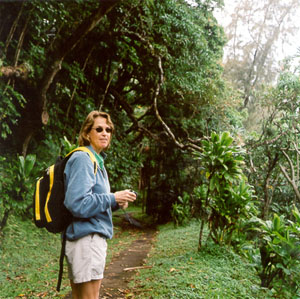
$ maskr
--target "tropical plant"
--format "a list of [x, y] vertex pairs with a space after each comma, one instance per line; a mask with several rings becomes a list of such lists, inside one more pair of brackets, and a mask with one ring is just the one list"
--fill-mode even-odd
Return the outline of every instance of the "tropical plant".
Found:
[[184, 192], [182, 197], [180, 196], [178, 196], [178, 202], [173, 203], [171, 212], [174, 223], [175, 226], [179, 226], [184, 224], [187, 223], [188, 220], [190, 220], [191, 214], [191, 208], [190, 197], [188, 193]]
[[1, 164], [0, 165], [0, 172], [1, 178], [0, 189], [1, 193], [0, 204], [0, 233], [6, 225], [10, 212], [14, 212], [14, 214], [24, 214], [31, 208], [32, 204], [32, 200], [34, 188], [34, 181], [32, 175], [31, 176], [36, 159], [35, 155], [29, 155], [24, 158], [23, 156], [18, 156], [17, 158], [10, 161], [4, 157], [0, 157]]
[[209, 140], [202, 141], [203, 151], [201, 154], [196, 153], [196, 158], [202, 166], [206, 179], [204, 183], [207, 186], [196, 190], [196, 194], [202, 202], [202, 217], [199, 239], [199, 249], [201, 248], [204, 223], [207, 223], [209, 228], [209, 235], [215, 243], [222, 244], [230, 244], [233, 233], [237, 229], [240, 218], [247, 217], [250, 215], [250, 208], [253, 198], [251, 186], [247, 182], [242, 170], [243, 159], [241, 149], [233, 144], [233, 139], [228, 132], [223, 132], [221, 136], [213, 132]]
[[259, 233], [258, 246], [255, 248], [248, 248], [248, 255], [260, 278], [262, 287], [274, 288], [278, 294], [284, 295], [285, 298], [296, 294], [300, 287], [299, 279], [300, 279], [300, 226], [300, 214], [297, 208], [295, 206], [292, 211], [293, 217], [293, 221], [288, 219], [283, 215], [280, 216], [275, 213], [272, 220], [264, 220], [257, 218], [257, 225], [255, 229]]

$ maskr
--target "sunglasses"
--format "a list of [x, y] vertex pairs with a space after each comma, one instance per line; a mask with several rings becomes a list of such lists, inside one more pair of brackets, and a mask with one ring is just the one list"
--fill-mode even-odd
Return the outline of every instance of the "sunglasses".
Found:
[[107, 134], [108, 133], [112, 133], [112, 129], [110, 128], [109, 127], [104, 129], [104, 128], [100, 126], [100, 127], [95, 128], [91, 128], [94, 129], [99, 133], [103, 132], [103, 130], [105, 130]]

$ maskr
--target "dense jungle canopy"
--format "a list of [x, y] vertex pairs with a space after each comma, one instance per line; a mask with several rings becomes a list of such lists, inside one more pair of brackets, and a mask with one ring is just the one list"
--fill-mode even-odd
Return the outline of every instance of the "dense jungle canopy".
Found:
[[[266, 218], [273, 204], [283, 201], [285, 206], [299, 198], [298, 185], [298, 113], [297, 106], [299, 85], [296, 70], [293, 74], [285, 63], [277, 73], [278, 84], [262, 78], [260, 69], [269, 67], [268, 57], [272, 57], [272, 46], [281, 31], [268, 40], [260, 39], [260, 49], [255, 41], [239, 48], [239, 55], [222, 65], [223, 50], [227, 40], [239, 38], [231, 34], [226, 35], [213, 14], [218, 9], [222, 9], [222, 1], [211, 0], [201, 1], [167, 0], [156, 2], [151, 0], [139, 1], [120, 1], [114, 0], [92, 1], [69, 1], [11, 1], [1, 2], [0, 11], [0, 131], [0, 151], [2, 179], [1, 183], [2, 201], [1, 222], [3, 227], [10, 212], [15, 211], [29, 211], [35, 181], [45, 167], [54, 161], [59, 154], [64, 154], [76, 145], [81, 123], [91, 110], [102, 110], [110, 113], [117, 128], [107, 161], [113, 191], [122, 188], [133, 188], [140, 191], [140, 204], [159, 222], [170, 219], [173, 205], [185, 194], [190, 194], [194, 213], [199, 212], [199, 198], [193, 195], [195, 188], [212, 179], [212, 171], [205, 172], [205, 162], [198, 157], [203, 150], [203, 140], [208, 140], [212, 132], [228, 131], [234, 136], [236, 145], [240, 145], [247, 153], [245, 157], [246, 166], [244, 170], [259, 199], [262, 217]], [[252, 27], [263, 33], [264, 26], [274, 19], [274, 12], [286, 12], [278, 16], [280, 22], [288, 27], [284, 20], [293, 12], [294, 0], [284, 4], [265, 0], [259, 8], [251, 7], [245, 0], [236, 15], [237, 25], [241, 10], [253, 15], [259, 11], [264, 23], [254, 17]], [[235, 73], [244, 73], [247, 80], [237, 82], [236, 76], [228, 74], [228, 69]], [[246, 122], [255, 123], [256, 131], [245, 130]], [[288, 196], [283, 200], [279, 194], [284, 190]], [[245, 110], [245, 98], [250, 106]]]
[[[224, 83], [221, 77], [222, 69], [220, 65], [225, 37], [213, 14], [214, 9], [219, 5], [219, 1], [206, 1], [193, 8], [184, 1], [150, 1], [40, 1], [6, 2], [0, 5], [1, 77], [1, 155], [19, 155], [36, 154], [38, 163], [52, 160], [61, 150], [64, 137], [73, 144], [77, 142], [77, 137], [82, 121], [90, 110], [99, 109], [110, 113], [117, 127], [109, 161], [113, 188], [132, 185], [136, 188], [139, 180], [140, 190], [152, 191], [145, 195], [153, 209], [159, 209], [158, 205], [168, 211], [171, 203], [182, 191], [183, 185], [193, 177], [193, 171], [184, 172], [190, 157], [182, 155], [190, 148], [198, 148], [197, 140], [222, 123], [226, 108], [223, 102]], [[162, 203], [157, 202], [158, 194]]]

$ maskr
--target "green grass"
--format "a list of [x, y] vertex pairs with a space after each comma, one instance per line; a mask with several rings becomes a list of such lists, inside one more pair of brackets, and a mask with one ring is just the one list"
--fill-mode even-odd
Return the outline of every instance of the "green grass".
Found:
[[[0, 298], [38, 298], [44, 296], [48, 298], [63, 297], [57, 295], [55, 290], [56, 286], [58, 270], [58, 262], [60, 251], [60, 235], [51, 234], [44, 230], [36, 228], [31, 221], [23, 221], [11, 215], [9, 222], [4, 231], [5, 237], [2, 241], [0, 249], [1, 256], [0, 267]], [[66, 284], [65, 278], [62, 287], [63, 291], [59, 295], [63, 295], [70, 291]]]
[[[58, 262], [60, 253], [61, 243], [59, 234], [52, 234], [43, 229], [38, 229], [31, 220], [27, 220], [23, 221], [17, 217], [11, 216], [9, 222], [4, 231], [5, 236], [0, 245], [0, 299], [21, 298], [62, 298], [71, 291], [67, 274], [66, 260], [64, 263], [64, 274], [60, 293], [56, 292], [56, 287], [59, 267]], [[128, 246], [137, 236], [138, 232], [123, 231], [121, 227], [115, 226], [115, 238], [108, 241], [107, 265], [110, 261], [112, 256]], [[118, 222], [118, 216], [114, 220]]]
[[135, 298], [231, 298], [272, 298], [272, 292], [259, 288], [259, 280], [255, 272], [246, 261], [228, 249], [212, 244], [203, 247], [201, 251], [197, 252], [198, 235], [200, 227], [199, 222], [193, 221], [188, 226], [175, 229], [171, 224], [160, 227], [160, 231], [157, 237], [156, 244], [150, 254], [147, 264], [153, 267], [149, 269], [140, 270], [131, 286], [136, 294]]
[[[197, 253], [197, 247], [200, 222], [192, 221], [189, 225], [175, 229], [171, 223], [160, 227], [153, 248], [150, 253], [147, 263], [153, 267], [149, 269], [140, 270], [134, 278], [131, 285], [134, 298], [230, 298], [273, 298], [271, 292], [259, 287], [259, 279], [254, 271], [245, 260], [225, 247], [220, 247], [211, 243], [203, 247], [201, 251]], [[56, 292], [56, 287], [58, 271], [58, 262], [60, 250], [60, 236], [49, 233], [43, 229], [39, 229], [29, 220], [23, 221], [16, 217], [12, 216], [5, 230], [5, 237], [0, 246], [0, 299], [21, 298], [63, 298], [70, 290], [66, 265], [60, 294]], [[139, 237], [140, 232], [136, 230], [129, 230], [123, 226], [121, 219], [122, 212], [118, 211], [114, 216], [115, 230], [115, 237], [108, 242], [108, 250], [107, 265], [112, 257], [122, 250], [128, 247], [133, 240]], [[131, 209], [127, 212], [132, 212], [141, 219], [139, 210]]]

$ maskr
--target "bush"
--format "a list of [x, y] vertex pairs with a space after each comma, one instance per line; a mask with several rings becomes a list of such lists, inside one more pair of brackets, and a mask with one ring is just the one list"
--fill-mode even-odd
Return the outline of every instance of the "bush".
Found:
[[285, 298], [290, 298], [299, 290], [300, 284], [300, 214], [296, 207], [292, 211], [295, 221], [295, 222], [285, 219], [285, 217], [274, 214], [272, 222], [271, 220], [265, 221], [257, 218], [258, 227], [256, 229], [260, 236], [260, 241], [258, 248], [248, 250], [248, 255], [254, 266], [261, 280], [261, 286], [266, 287], [270, 289], [274, 288], [277, 293]]
[[232, 144], [233, 139], [228, 132], [224, 132], [220, 137], [217, 133], [212, 133], [209, 141], [202, 141], [203, 152], [196, 154], [199, 161], [205, 173], [206, 181], [204, 185], [195, 189], [196, 195], [202, 203], [202, 221], [199, 242], [199, 249], [201, 246], [202, 233], [204, 221], [208, 224], [210, 230], [209, 235], [216, 244], [230, 244], [233, 233], [239, 228], [239, 222], [241, 218], [250, 218], [250, 212], [254, 209], [253, 202], [252, 187], [247, 182], [242, 170], [243, 159], [240, 149]]
[[0, 176], [1, 174], [0, 190], [1, 194], [0, 203], [1, 210], [0, 215], [0, 233], [6, 225], [10, 212], [12, 211], [16, 214], [25, 214], [32, 205], [32, 200], [34, 188], [34, 181], [31, 175], [36, 159], [35, 155], [29, 155], [24, 158], [23, 156], [19, 156], [13, 159], [9, 160], [6, 157], [0, 156]]
[[184, 224], [187, 223], [190, 218], [191, 213], [189, 212], [191, 211], [190, 204], [190, 197], [185, 191], [182, 198], [180, 195], [178, 198], [178, 202], [174, 203], [172, 206], [172, 213], [171, 211], [172, 216], [175, 226], [179, 226]]

